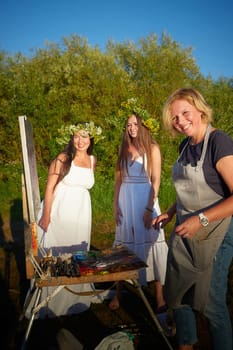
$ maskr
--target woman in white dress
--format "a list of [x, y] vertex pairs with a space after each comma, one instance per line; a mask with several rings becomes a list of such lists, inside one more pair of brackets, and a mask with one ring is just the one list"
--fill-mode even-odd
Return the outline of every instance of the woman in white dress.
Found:
[[[168, 248], [166, 243], [163, 229], [155, 230], [151, 225], [152, 219], [160, 214], [160, 209], [158, 201], [158, 196], [160, 184], [161, 168], [161, 157], [159, 145], [152, 138], [149, 128], [143, 124], [143, 119], [136, 111], [132, 110], [127, 117], [123, 139], [117, 163], [116, 170], [114, 200], [114, 211], [116, 227], [114, 246], [121, 244], [128, 247], [132, 251], [148, 265], [148, 267], [140, 271], [140, 283], [144, 286], [147, 282], [154, 281], [155, 287], [155, 293], [158, 313], [165, 311], [166, 307], [163, 295], [163, 286], [165, 278], [167, 255]], [[109, 304], [110, 309], [114, 310], [119, 307], [119, 298], [122, 286], [119, 282], [116, 294]]]
[[[41, 210], [38, 216], [38, 242], [46, 251], [51, 250], [53, 256], [56, 256], [67, 253], [73, 253], [78, 250], [89, 250], [90, 246], [92, 217], [91, 200], [89, 190], [94, 186], [94, 172], [97, 161], [96, 157], [92, 155], [93, 144], [102, 138], [101, 133], [101, 128], [95, 126], [93, 122], [88, 123], [81, 123], [77, 125], [66, 126], [59, 129], [61, 137], [57, 138], [58, 143], [66, 145], [64, 149], [52, 162], [49, 169], [45, 195]], [[77, 293], [83, 292], [91, 289], [90, 284], [80, 285], [75, 284], [63, 289], [51, 299], [46, 307], [40, 310], [40, 318], [45, 313], [48, 315], [61, 315], [74, 313], [84, 311], [90, 304], [90, 296], [84, 296], [80, 297]], [[43, 288], [41, 300], [54, 291], [53, 287]]]

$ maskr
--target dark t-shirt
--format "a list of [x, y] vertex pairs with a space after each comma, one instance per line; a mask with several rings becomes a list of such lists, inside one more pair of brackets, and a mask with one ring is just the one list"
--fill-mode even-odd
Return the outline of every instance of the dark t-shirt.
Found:
[[[204, 161], [203, 168], [205, 179], [209, 186], [217, 193], [222, 196], [226, 198], [230, 195], [229, 189], [228, 189], [219, 173], [218, 173], [216, 168], [216, 164], [218, 160], [226, 156], [233, 155], [233, 141], [229, 135], [220, 130], [215, 130], [211, 132], [209, 137], [206, 155]], [[190, 164], [195, 167], [198, 160], [200, 160], [201, 155], [204, 141], [203, 141], [195, 145], [188, 144], [183, 153], [179, 161], [182, 161], [183, 165]], [[179, 148], [180, 153], [188, 141], [189, 143], [189, 138], [185, 138], [182, 142]]]

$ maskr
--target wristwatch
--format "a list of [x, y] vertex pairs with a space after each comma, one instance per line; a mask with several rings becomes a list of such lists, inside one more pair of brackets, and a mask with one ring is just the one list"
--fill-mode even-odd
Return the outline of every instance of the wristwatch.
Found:
[[203, 213], [199, 213], [199, 220], [202, 226], [205, 227], [209, 224], [209, 220], [208, 219]]

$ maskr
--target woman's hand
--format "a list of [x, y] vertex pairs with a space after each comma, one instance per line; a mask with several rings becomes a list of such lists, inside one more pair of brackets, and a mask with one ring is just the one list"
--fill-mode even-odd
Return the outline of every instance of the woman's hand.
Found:
[[167, 224], [172, 218], [172, 216], [170, 217], [167, 212], [162, 214], [161, 214], [152, 220], [152, 225], [156, 230], [160, 229], [160, 227], [162, 228], [167, 225]]
[[41, 219], [40, 219], [38, 224], [42, 229], [42, 231], [43, 229], [46, 233], [50, 222], [50, 218], [46, 216], [42, 215]]
[[152, 225], [155, 229], [157, 229], [162, 228], [166, 226], [172, 219], [173, 217], [176, 213], [176, 201], [167, 211], [167, 212], [161, 214], [154, 219], [153, 218]]
[[117, 226], [121, 224], [121, 219], [123, 216], [122, 212], [119, 206], [116, 206], [114, 210], [114, 212], [115, 222]]
[[152, 215], [153, 211], [148, 211], [150, 210], [145, 209], [143, 216], [144, 225], [146, 229], [150, 229], [152, 224]]
[[191, 239], [196, 233], [200, 228], [201, 226], [199, 219], [200, 218], [196, 215], [188, 218], [181, 224], [177, 226], [175, 230], [176, 234], [184, 238], [186, 238]]

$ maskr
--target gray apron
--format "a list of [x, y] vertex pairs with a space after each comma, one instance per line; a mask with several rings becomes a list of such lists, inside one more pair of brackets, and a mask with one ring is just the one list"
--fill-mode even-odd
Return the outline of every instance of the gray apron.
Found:
[[[165, 285], [165, 295], [167, 304], [173, 308], [178, 307], [182, 304], [186, 303], [190, 304], [195, 310], [203, 311], [208, 298], [213, 261], [217, 251], [226, 233], [230, 223], [231, 217], [230, 217], [211, 223], [206, 227], [201, 228], [192, 239], [188, 239], [182, 238], [173, 232], [170, 239], [167, 270]], [[185, 165], [178, 161], [188, 144], [185, 145], [178, 159], [174, 165], [172, 175], [177, 197], [177, 220], [176, 225], [181, 223], [190, 216], [195, 215], [215, 205], [225, 199], [211, 189], [205, 180], [203, 169], [203, 164], [207, 148], [211, 125], [209, 125], [205, 136], [202, 153], [200, 159], [195, 167], [190, 164]], [[190, 297], [186, 300], [182, 300], [185, 294]]]

